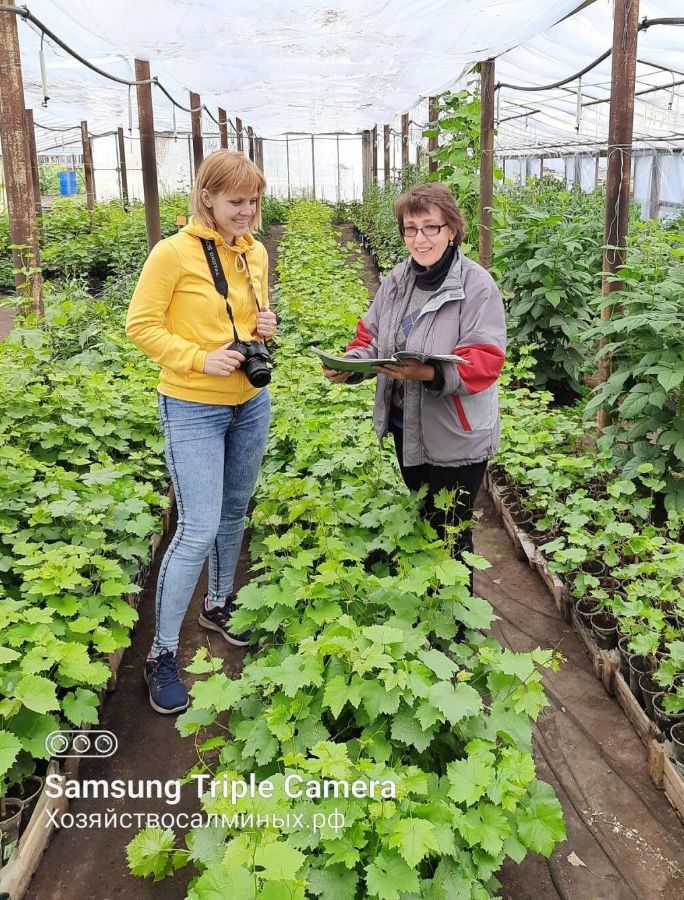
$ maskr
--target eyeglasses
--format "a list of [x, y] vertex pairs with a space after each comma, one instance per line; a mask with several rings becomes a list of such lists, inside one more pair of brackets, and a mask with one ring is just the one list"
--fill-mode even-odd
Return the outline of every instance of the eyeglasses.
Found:
[[444, 223], [440, 225], [429, 224], [420, 228], [411, 225], [407, 226], [400, 226], [400, 233], [405, 237], [415, 237], [419, 231], [426, 237], [432, 237], [436, 236], [440, 233], [441, 229], [448, 226], [448, 223]]

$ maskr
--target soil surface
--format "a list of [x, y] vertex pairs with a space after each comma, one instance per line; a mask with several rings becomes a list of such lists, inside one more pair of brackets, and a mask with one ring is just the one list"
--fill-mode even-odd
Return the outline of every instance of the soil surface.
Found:
[[0, 307], [0, 340], [4, 340], [12, 329], [15, 315], [15, 310], [11, 307]]
[[[491, 562], [491, 569], [475, 574], [475, 590], [493, 604], [499, 618], [493, 630], [502, 643], [518, 652], [537, 646], [558, 647], [568, 660], [561, 670], [544, 678], [550, 703], [535, 729], [535, 753], [540, 777], [552, 783], [562, 801], [569, 838], [548, 861], [532, 854], [521, 865], [507, 864], [501, 874], [502, 896], [509, 900], [669, 900], [684, 896], [684, 828], [664, 796], [650, 782], [645, 750], [617, 703], [604, 692], [577, 637], [561, 618], [538, 575], [518, 559], [488, 496], [483, 491], [478, 499], [475, 549]], [[122, 661], [117, 690], [106, 699], [101, 727], [111, 729], [119, 739], [119, 750], [109, 761], [83, 760], [80, 778], [176, 779], [198, 759], [192, 741], [178, 736], [171, 717], [158, 716], [149, 706], [141, 674], [154, 626], [154, 585], [168, 536], [160, 549], [140, 601], [140, 621]], [[128, 875], [124, 849], [138, 829], [85, 830], [73, 828], [56, 832], [26, 896], [30, 900], [114, 900], [118, 898], [183, 900], [191, 869], [156, 884]], [[226, 672], [236, 677], [246, 652], [231, 647], [218, 635], [200, 628], [197, 621], [207, 573], [199, 581], [181, 636], [180, 662], [186, 666], [199, 646], [209, 644], [213, 654], [223, 656]], [[107, 808], [136, 813], [191, 812], [199, 809], [194, 790], [185, 787], [180, 804], [171, 808], [162, 801], [73, 800], [69, 812], [103, 812]], [[274, 227], [265, 243], [270, 254], [272, 280], [279, 228]], [[379, 283], [373, 263], [367, 258], [365, 281], [371, 295]], [[249, 564], [244, 547], [238, 574], [238, 586], [249, 578]], [[341, 241], [353, 240], [351, 226], [342, 228]]]

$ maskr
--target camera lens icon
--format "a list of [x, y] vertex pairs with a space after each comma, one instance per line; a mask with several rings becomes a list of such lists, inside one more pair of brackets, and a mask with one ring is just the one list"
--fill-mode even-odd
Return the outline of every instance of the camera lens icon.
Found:
[[69, 749], [69, 740], [66, 735], [60, 732], [52, 732], [46, 739], [46, 749], [51, 756], [61, 756]]
[[116, 749], [116, 744], [117, 744], [115, 736], [109, 732], [103, 732], [96, 737], [94, 743], [94, 748], [98, 754], [104, 757], [111, 755]]
[[51, 732], [47, 737], [45, 743], [46, 749], [50, 756], [60, 758], [72, 758], [95, 757], [104, 758], [112, 756], [118, 748], [118, 741], [116, 737], [111, 731], [100, 729], [65, 729]]

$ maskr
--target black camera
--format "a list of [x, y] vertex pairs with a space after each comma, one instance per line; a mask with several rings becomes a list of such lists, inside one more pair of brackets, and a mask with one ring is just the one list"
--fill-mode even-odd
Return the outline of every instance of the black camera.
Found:
[[241, 366], [248, 380], [254, 387], [261, 388], [270, 383], [271, 379], [270, 365], [271, 357], [269, 350], [264, 344], [258, 341], [235, 341], [227, 348], [241, 353], [245, 357], [245, 361]]

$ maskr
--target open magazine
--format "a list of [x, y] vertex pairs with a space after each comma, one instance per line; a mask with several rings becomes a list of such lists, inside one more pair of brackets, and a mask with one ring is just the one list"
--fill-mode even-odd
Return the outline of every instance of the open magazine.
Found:
[[469, 360], [454, 354], [441, 355], [437, 354], [427, 354], [414, 351], [399, 351], [389, 358], [364, 360], [336, 356], [329, 354], [317, 347], [310, 347], [311, 351], [319, 357], [324, 366], [331, 369], [359, 373], [374, 373], [374, 367], [386, 365], [403, 365], [406, 360], [417, 360], [422, 363], [432, 364], [442, 362], [469, 364]]

